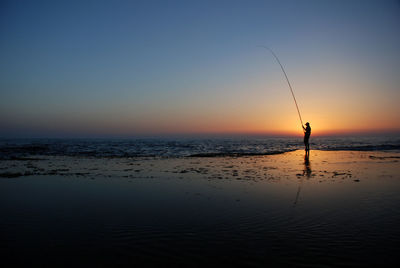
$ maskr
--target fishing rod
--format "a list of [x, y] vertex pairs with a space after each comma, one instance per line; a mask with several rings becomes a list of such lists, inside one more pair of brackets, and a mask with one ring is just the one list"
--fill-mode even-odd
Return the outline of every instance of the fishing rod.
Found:
[[301, 116], [296, 99], [291, 85], [285, 70], [279, 59], [275, 53], [274, 54], [273, 50], [266, 46], [259, 46], [266, 49], [271, 52], [272, 56], [273, 55], [280, 66], [283, 72], [290, 90], [296, 106], [299, 117], [302, 127], [303, 129], [303, 122]]
[[299, 197], [303, 182], [303, 178], [302, 176], [301, 181], [298, 188], [296, 195], [295, 200], [293, 204], [293, 208], [294, 207], [297, 205]]

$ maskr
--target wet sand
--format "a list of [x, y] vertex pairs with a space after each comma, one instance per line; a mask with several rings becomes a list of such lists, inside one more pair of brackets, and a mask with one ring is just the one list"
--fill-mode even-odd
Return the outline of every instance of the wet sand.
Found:
[[358, 182], [363, 179], [382, 177], [395, 177], [399, 171], [400, 154], [391, 152], [328, 151], [312, 151], [307, 160], [303, 151], [295, 151], [276, 155], [225, 157], [193, 157], [171, 158], [112, 158], [40, 156], [13, 159], [0, 161], [0, 178], [13, 178], [36, 175], [52, 175], [84, 177], [94, 179], [102, 177], [107, 178], [126, 178], [130, 179], [145, 178], [178, 178], [225, 179], [245, 180], [256, 182], [267, 180], [271, 181], [304, 177], [308, 179], [312, 178], [321, 182], [329, 181], [350, 180]]
[[378, 265], [394, 266], [400, 247], [400, 154], [392, 152], [312, 151], [307, 160], [302, 150], [278, 155], [231, 157], [143, 158], [94, 158], [41, 156], [0, 161], [1, 231], [1, 248], [11, 266], [23, 265], [60, 266], [108, 266], [126, 267], [138, 264], [145, 266], [203, 266], [211, 264], [235, 266], [355, 266]]

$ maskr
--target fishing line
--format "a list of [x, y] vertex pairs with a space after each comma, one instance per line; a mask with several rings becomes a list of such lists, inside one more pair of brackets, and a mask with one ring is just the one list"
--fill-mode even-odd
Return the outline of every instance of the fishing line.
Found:
[[266, 46], [259, 46], [266, 49], [271, 52], [272, 56], [273, 55], [280, 66], [283, 72], [290, 90], [295, 103], [299, 117], [302, 127], [303, 129], [303, 122], [301, 116], [296, 99], [291, 85], [285, 70], [279, 59], [275, 53], [274, 54], [273, 50]]

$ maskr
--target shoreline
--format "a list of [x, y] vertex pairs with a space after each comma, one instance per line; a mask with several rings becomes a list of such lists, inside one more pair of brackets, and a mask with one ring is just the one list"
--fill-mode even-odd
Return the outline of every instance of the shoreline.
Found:
[[302, 149], [280, 154], [231, 156], [167, 157], [126, 157], [110, 158], [58, 156], [49, 156], [43, 155], [17, 159], [0, 161], [0, 178], [15, 178], [38, 175], [92, 177], [154, 178], [159, 177], [180, 177], [195, 176], [210, 179], [243, 179], [262, 180], [274, 177], [300, 177], [305, 176], [309, 178], [317, 176], [324, 178], [334, 177], [343, 178], [350, 177], [354, 178], [364, 176], [363, 170], [368, 170], [371, 174], [367, 177], [380, 176], [396, 176], [400, 170], [397, 166], [400, 159], [400, 152], [360, 151], [337, 151], [311, 150], [308, 160]]

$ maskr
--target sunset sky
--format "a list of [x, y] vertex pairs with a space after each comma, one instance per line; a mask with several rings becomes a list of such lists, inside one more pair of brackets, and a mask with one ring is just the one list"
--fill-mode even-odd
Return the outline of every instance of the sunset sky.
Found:
[[0, 137], [127, 137], [165, 135], [240, 134], [279, 135], [302, 135], [300, 124], [292, 97], [280, 68], [270, 53], [259, 46], [267, 45], [275, 51], [284, 66], [291, 81], [304, 122], [309, 121], [315, 135], [362, 133], [400, 133], [400, 1], [282, 1], [2, 1], [0, 2]]

